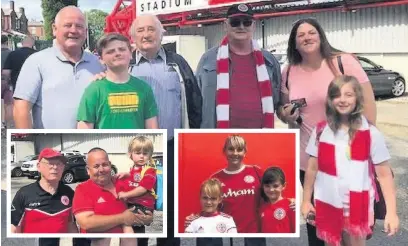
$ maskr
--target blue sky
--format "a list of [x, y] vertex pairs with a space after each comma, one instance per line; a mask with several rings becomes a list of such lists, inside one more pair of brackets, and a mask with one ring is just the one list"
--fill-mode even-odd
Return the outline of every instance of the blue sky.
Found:
[[[34, 19], [38, 21], [43, 19], [42, 15], [41, 0], [14, 0], [15, 6], [15, 10], [18, 11], [19, 7], [24, 7], [25, 9], [26, 16], [29, 20]], [[86, 11], [92, 9], [99, 9], [104, 11], [110, 14], [116, 4], [117, 0], [78, 0], [78, 4], [81, 10]], [[2, 0], [1, 3], [2, 8], [9, 6], [9, 1], [5, 0]]]

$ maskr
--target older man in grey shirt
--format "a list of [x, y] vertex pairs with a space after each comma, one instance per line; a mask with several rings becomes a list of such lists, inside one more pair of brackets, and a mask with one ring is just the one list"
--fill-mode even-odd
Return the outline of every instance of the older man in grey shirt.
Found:
[[132, 75], [143, 79], [152, 87], [159, 110], [158, 116], [160, 128], [168, 130], [168, 141], [174, 137], [173, 130], [179, 128], [199, 128], [201, 121], [201, 108], [202, 100], [200, 91], [194, 75], [190, 67], [183, 57], [172, 52], [167, 51], [162, 48], [161, 43], [164, 30], [159, 20], [153, 15], [141, 15], [133, 23], [131, 29], [131, 34], [136, 44], [135, 59], [129, 70]]
[[[193, 72], [187, 62], [180, 55], [164, 50], [161, 45], [162, 38], [164, 30], [159, 20], [153, 15], [143, 15], [138, 17], [133, 23], [131, 29], [131, 35], [136, 44], [136, 49], [135, 60], [130, 68], [130, 73], [134, 76], [139, 77], [146, 81], [152, 88], [157, 104], [159, 110], [158, 115], [159, 128], [168, 130], [167, 162], [168, 166], [168, 212], [168, 239], [157, 239], [157, 246], [170, 245], [180, 245], [180, 240], [174, 238], [173, 221], [174, 223], [174, 189], [173, 185], [174, 173], [173, 162], [174, 158], [174, 129], [181, 128], [199, 128], [201, 123], [201, 117], [202, 99], [200, 90]], [[139, 245], [146, 245], [141, 239]]]
[[[16, 128], [46, 128], [69, 129], [76, 128], [77, 123], [76, 119], [77, 111], [82, 94], [91, 81], [95, 74], [102, 72], [103, 68], [97, 57], [87, 52], [82, 52], [82, 47], [85, 41], [86, 35], [86, 28], [84, 16], [80, 10], [73, 6], [63, 8], [57, 15], [53, 27], [53, 33], [56, 37], [54, 46], [34, 54], [27, 59], [22, 68], [18, 78], [14, 96], [15, 100], [14, 111], [14, 117]], [[32, 120], [30, 113], [32, 110]]]

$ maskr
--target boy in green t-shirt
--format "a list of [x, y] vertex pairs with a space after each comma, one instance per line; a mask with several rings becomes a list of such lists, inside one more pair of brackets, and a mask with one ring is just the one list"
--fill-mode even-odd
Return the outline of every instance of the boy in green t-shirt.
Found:
[[131, 58], [131, 46], [129, 41], [125, 36], [114, 33], [103, 36], [97, 43], [97, 50], [102, 63], [106, 65], [107, 69], [105, 78], [99, 81], [91, 83], [86, 89], [83, 95], [79, 106], [77, 118], [78, 123], [76, 128], [85, 129], [158, 129], [157, 114], [157, 108], [154, 96], [151, 87], [143, 81], [135, 77], [129, 75], [128, 69]]

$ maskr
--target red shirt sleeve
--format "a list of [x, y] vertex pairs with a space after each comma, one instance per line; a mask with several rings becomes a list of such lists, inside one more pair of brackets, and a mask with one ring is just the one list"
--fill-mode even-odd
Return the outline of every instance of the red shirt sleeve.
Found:
[[139, 185], [148, 190], [150, 190], [154, 188], [156, 183], [156, 171], [154, 168], [150, 168], [145, 172], [143, 177], [139, 183]]
[[78, 185], [78, 186], [75, 191], [72, 207], [73, 214], [75, 215], [78, 213], [86, 211], [94, 211], [94, 204], [89, 193], [86, 189], [86, 185]]

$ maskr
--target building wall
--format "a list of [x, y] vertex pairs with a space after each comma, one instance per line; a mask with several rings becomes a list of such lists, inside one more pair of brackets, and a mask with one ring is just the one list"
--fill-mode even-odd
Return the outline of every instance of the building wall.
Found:
[[[105, 149], [108, 153], [111, 162], [117, 166], [120, 172], [127, 171], [132, 163], [127, 155], [128, 145], [132, 138], [139, 134], [62, 134], [62, 142], [60, 134], [47, 134], [36, 136], [34, 140], [37, 154], [44, 148], [48, 147], [63, 151], [77, 150], [83, 153], [88, 152], [91, 148], [98, 147]], [[141, 134], [152, 139], [154, 146], [154, 154], [162, 154], [163, 150], [163, 136], [160, 134]]]
[[[287, 44], [291, 28], [295, 21], [307, 17], [315, 17], [323, 27], [330, 42], [333, 46], [344, 51], [362, 54], [368, 58], [375, 57], [375, 61], [387, 68], [403, 73], [408, 79], [408, 67], [403, 65], [408, 63], [408, 5], [401, 5], [399, 6], [370, 8], [357, 10], [356, 12], [325, 12], [312, 14], [285, 16], [266, 19], [264, 28], [265, 32], [264, 37], [265, 49], [270, 50], [276, 49], [276, 53], [286, 53]], [[168, 31], [167, 35], [191, 34], [202, 35], [207, 38], [207, 47], [210, 48], [219, 44], [224, 34], [223, 24], [217, 24], [215, 25], [200, 27], [192, 27]], [[260, 45], [262, 45], [262, 27], [258, 20], [254, 36]]]
[[44, 28], [43, 26], [33, 25], [29, 25], [28, 28], [28, 32], [32, 35], [39, 38], [40, 40], [44, 38]]

